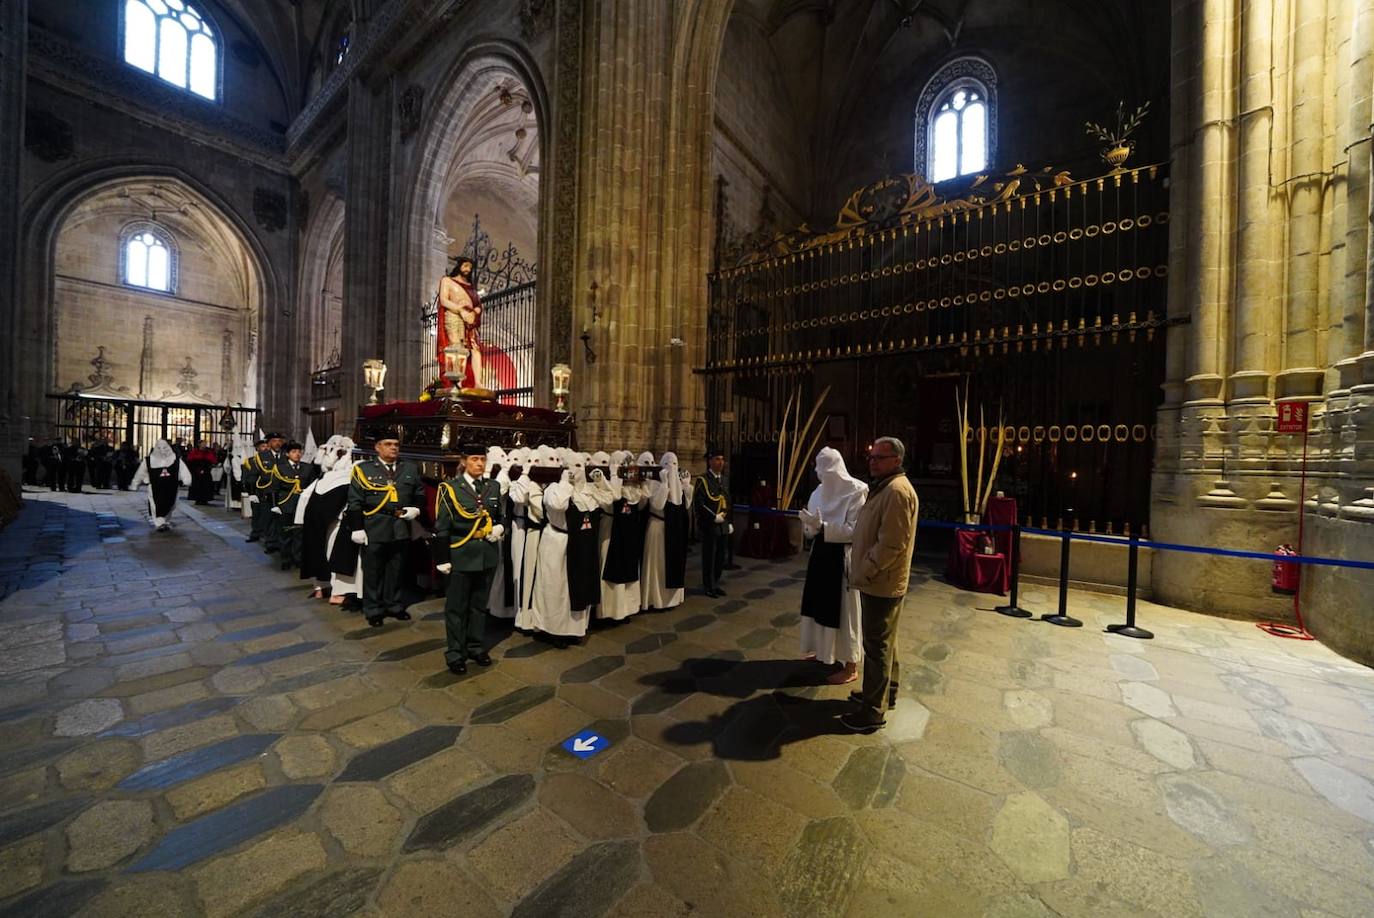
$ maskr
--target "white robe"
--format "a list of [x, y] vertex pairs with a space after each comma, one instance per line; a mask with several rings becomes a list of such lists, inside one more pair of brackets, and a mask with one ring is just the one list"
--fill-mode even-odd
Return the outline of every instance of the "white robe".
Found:
[[543, 495], [543, 509], [548, 522], [539, 541], [537, 577], [534, 587], [534, 628], [547, 634], [568, 637], [585, 636], [591, 613], [590, 608], [571, 610], [567, 572], [567, 510], [574, 492], [570, 484], [559, 482], [546, 488]]
[[518, 491], [513, 489], [512, 496], [518, 507], [523, 507], [525, 512], [525, 523], [521, 525], [523, 537], [520, 541], [520, 575], [518, 584], [519, 606], [516, 616], [516, 627], [526, 631], [539, 630], [535, 588], [537, 584], [539, 549], [543, 531], [535, 528], [544, 522], [543, 495], [539, 486], [525, 479], [521, 479], [512, 485], [519, 485]]
[[[148, 472], [149, 461], [145, 459], [139, 465], [130, 485], [130, 491], [136, 491], [141, 485], [148, 485], [147, 499], [149, 516], [152, 523], [156, 526], [162, 526], [166, 524], [166, 518], [157, 516], [156, 509]], [[177, 462], [174, 453], [171, 462], [161, 462], [152, 467], [157, 468], [164, 468], [174, 462], [178, 463], [178, 478], [181, 486], [189, 488], [192, 482], [188, 467], [185, 462]], [[155, 453], [153, 462], [157, 462], [158, 458]]]
[[[347, 487], [350, 479], [352, 466], [350, 462], [346, 467], [335, 467], [307, 487], [298, 501], [294, 523], [299, 526], [304, 523], [305, 510], [312, 496], [329, 492], [338, 487]], [[330, 582], [331, 596], [352, 594], [362, 598], [362, 554], [359, 550], [355, 570], [351, 575], [331, 572]], [[342, 515], [330, 523], [327, 531], [325, 551], [326, 559], [331, 555], [340, 529]]]
[[[808, 501], [808, 510], [821, 516], [826, 544], [844, 544], [844, 569], [839, 628], [829, 628], [806, 616], [800, 618], [800, 646], [803, 654], [815, 654], [817, 660], [825, 664], [858, 662], [862, 660], [862, 627], [859, 592], [848, 584], [852, 536], [860, 510], [865, 502], [866, 490], [856, 492], [839, 507], [824, 507], [821, 498], [821, 488], [817, 487]], [[813, 538], [821, 531], [803, 523], [803, 531], [808, 538]]]
[[669, 609], [681, 604], [685, 598], [685, 586], [670, 590], [665, 583], [666, 573], [664, 509], [670, 497], [670, 489], [668, 483], [660, 481], [649, 481], [648, 510], [650, 514], [646, 527], [640, 584], [640, 604], [643, 609]]
[[[597, 618], [622, 620], [638, 613], [641, 608], [641, 585], [639, 580], [621, 584], [609, 582], [601, 579], [601, 595]], [[598, 493], [604, 498], [609, 497], [609, 502], [602, 503], [604, 514], [601, 520], [599, 534], [599, 555], [600, 571], [604, 572], [607, 561], [614, 518], [615, 486], [607, 484], [607, 491]], [[620, 488], [620, 498], [643, 511], [647, 504], [648, 497], [641, 485], [623, 484]]]

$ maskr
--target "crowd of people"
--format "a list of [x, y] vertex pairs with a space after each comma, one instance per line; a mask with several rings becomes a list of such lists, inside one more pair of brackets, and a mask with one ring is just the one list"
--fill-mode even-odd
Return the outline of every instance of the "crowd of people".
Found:
[[[110, 439], [100, 436], [89, 438], [55, 438], [45, 441], [31, 438], [23, 463], [23, 480], [26, 485], [71, 493], [83, 493], [87, 483], [94, 490], [130, 490], [138, 470], [144, 459], [131, 442], [126, 441], [116, 448]], [[225, 464], [231, 450], [221, 444], [204, 441], [192, 445], [179, 436], [168, 443], [178, 458], [184, 461], [192, 478], [192, 491], [187, 497], [202, 506], [213, 502], [221, 492], [225, 479]]]
[[[708, 450], [705, 473], [694, 481], [673, 453], [587, 452], [544, 446], [507, 451], [475, 442], [461, 445], [461, 467], [454, 476], [431, 487], [415, 462], [401, 459], [398, 439], [385, 437], [373, 443], [374, 455], [358, 460], [354, 440], [337, 434], [316, 450], [272, 433], [251, 444], [240, 438], [231, 452], [203, 443], [192, 449], [160, 439], [148, 457], [128, 463], [128, 443], [112, 458], [80, 446], [68, 461], [69, 443], [39, 448], [36, 458], [53, 481], [74, 481], [79, 492], [84, 468], [110, 462], [125, 489], [148, 485], [149, 520], [164, 532], [182, 487], [193, 502], [206, 504], [222, 491], [224, 506], [251, 521], [248, 539], [312, 585], [309, 596], [360, 612], [371, 626], [380, 628], [388, 617], [408, 621], [407, 603], [417, 584], [440, 588], [445, 596], [446, 662], [451, 672], [466, 673], [468, 662], [492, 665], [483, 641], [487, 617], [510, 620], [513, 627], [564, 648], [583, 639], [593, 619], [622, 620], [643, 612], [673, 609], [685, 599], [686, 558], [691, 528], [701, 543], [702, 593], [720, 598], [733, 526], [722, 451]], [[818, 485], [799, 514], [804, 536], [812, 542], [801, 606], [801, 647], [804, 658], [832, 666], [831, 684], [854, 682], [864, 662], [862, 688], [850, 696], [857, 707], [841, 721], [856, 732], [879, 729], [897, 698], [896, 628], [909, 577], [918, 499], [903, 471], [905, 449], [897, 439], [883, 436], [868, 448], [869, 484], [853, 479], [836, 449], [822, 448], [814, 463]]]

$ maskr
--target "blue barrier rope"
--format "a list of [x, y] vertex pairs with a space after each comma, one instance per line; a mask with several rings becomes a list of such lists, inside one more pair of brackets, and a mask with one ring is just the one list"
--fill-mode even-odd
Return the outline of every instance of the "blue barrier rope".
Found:
[[[1288, 555], [1265, 552], [1207, 547], [1139, 539], [1134, 543], [1143, 548], [1269, 561], [1280, 561], [1297, 564], [1374, 570], [1374, 562], [1336, 559], [1312, 556]], [[1067, 535], [1072, 540], [1116, 545], [1126, 547], [1133, 541], [1127, 537], [1109, 536], [1021, 526], [1022, 533], [1062, 538]], [[918, 527], [924, 528], [997, 532], [1007, 532], [1013, 529], [1012, 525], [971, 524], [937, 520], [918, 520]], [[798, 511], [758, 508], [745, 505], [734, 505], [732, 509], [767, 516], [798, 516]]]

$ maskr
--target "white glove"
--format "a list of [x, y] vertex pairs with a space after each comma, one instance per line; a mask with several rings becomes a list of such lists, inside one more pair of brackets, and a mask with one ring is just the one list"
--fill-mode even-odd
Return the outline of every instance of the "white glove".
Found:
[[405, 507], [399, 518], [407, 521], [417, 519], [421, 513], [418, 507]]
[[270, 511], [272, 513], [278, 515], [282, 515], [282, 511], [280, 507], [276, 506], [273, 506]]
[[360, 529], [354, 531], [351, 535], [352, 542], [358, 545], [367, 545], [368, 541], [366, 533], [364, 530]]
[[439, 573], [448, 574], [452, 571], [452, 564], [447, 562], [436, 565], [436, 569]]
[[591, 471], [589, 478], [590, 482], [599, 483], [604, 481], [605, 477], [600, 469], [598, 468]]
[[728, 525], [728, 533], [726, 533], [732, 536], [735, 530], [733, 524]]
[[248, 499], [249, 503], [254, 504], [259, 503], [259, 497], [256, 495], [250, 495]]
[[719, 525], [725, 521], [723, 513], [719, 513], [715, 515], [714, 522]]
[[803, 509], [798, 512], [798, 515], [803, 524], [813, 529], [819, 527], [819, 515], [807, 509]]
[[501, 541], [505, 533], [504, 526], [500, 524], [496, 524], [492, 528], [491, 532], [486, 536], [486, 540], [493, 543]]

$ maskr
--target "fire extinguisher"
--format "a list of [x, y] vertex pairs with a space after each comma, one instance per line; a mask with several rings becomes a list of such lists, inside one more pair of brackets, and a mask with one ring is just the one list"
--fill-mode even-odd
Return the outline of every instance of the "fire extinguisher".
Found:
[[[1295, 562], [1276, 559], [1273, 565], [1272, 580], [1272, 592], [1291, 595], [1298, 593], [1300, 578], [1300, 565]], [[1297, 556], [1297, 551], [1289, 544], [1285, 544], [1278, 547], [1275, 551], [1275, 555], [1292, 556]]]

